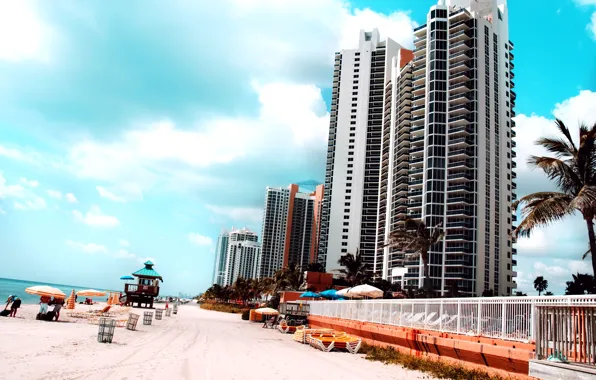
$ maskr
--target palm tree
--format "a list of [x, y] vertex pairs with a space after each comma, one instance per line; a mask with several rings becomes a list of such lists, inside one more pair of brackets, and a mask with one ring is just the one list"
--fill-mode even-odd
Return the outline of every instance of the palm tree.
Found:
[[542, 292], [546, 290], [548, 287], [548, 281], [543, 278], [545, 277], [541, 276], [538, 276], [534, 281], [534, 288], [538, 291], [539, 295], [540, 296]]
[[531, 156], [528, 161], [531, 167], [542, 169], [551, 180], [555, 182], [560, 192], [539, 192], [525, 196], [512, 204], [515, 210], [522, 204], [521, 214], [525, 218], [513, 232], [513, 238], [529, 237], [534, 228], [548, 225], [578, 211], [582, 216], [587, 226], [593, 270], [596, 274], [596, 239], [593, 220], [596, 215], [596, 123], [590, 128], [582, 124], [579, 129], [579, 147], [574, 143], [569, 130], [562, 121], [557, 119], [555, 123], [563, 137], [555, 138], [541, 138], [535, 142], [554, 155], [554, 157], [543, 157]]
[[250, 298], [251, 292], [251, 285], [250, 280], [246, 279], [242, 277], [238, 277], [233, 286], [234, 295], [242, 300], [243, 304], [246, 304], [246, 301]]
[[348, 253], [345, 255], [341, 256], [337, 263], [344, 267], [344, 268], [336, 270], [342, 274], [346, 281], [352, 286], [358, 285], [363, 283], [369, 280], [370, 278], [369, 270], [370, 266], [369, 264], [364, 262], [362, 256], [357, 249], [355, 256], [354, 254]]
[[544, 293], [546, 297], [547, 296], [553, 296], [554, 294], [552, 292], [548, 291]]
[[313, 262], [309, 263], [306, 270], [310, 272], [314, 272], [325, 273], [326, 271], [325, 266], [322, 264], [318, 262]]
[[441, 224], [429, 229], [423, 221], [411, 219], [406, 219], [404, 225], [403, 229], [397, 230], [390, 233], [388, 241], [384, 247], [396, 248], [403, 251], [408, 255], [413, 256], [418, 256], [422, 259], [423, 265], [424, 282], [422, 287], [429, 290], [430, 285], [428, 268], [429, 258], [428, 252], [432, 246], [440, 242], [443, 238], [445, 234]]
[[585, 274], [581, 274], [577, 273], [577, 274], [572, 275], [573, 281], [566, 281], [566, 286], [565, 295], [577, 295], [592, 294], [596, 294], [596, 281], [594, 275]]
[[303, 282], [303, 272], [299, 266], [294, 263], [290, 263], [287, 267], [283, 269], [287, 284], [290, 290], [299, 290]]

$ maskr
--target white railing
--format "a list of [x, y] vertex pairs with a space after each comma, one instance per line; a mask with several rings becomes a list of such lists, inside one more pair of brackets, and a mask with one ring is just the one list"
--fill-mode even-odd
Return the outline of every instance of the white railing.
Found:
[[596, 305], [596, 295], [588, 296], [560, 296], [463, 298], [425, 299], [371, 300], [322, 301], [310, 301], [310, 315], [315, 315], [421, 329], [526, 342], [533, 341], [535, 336], [536, 305]]

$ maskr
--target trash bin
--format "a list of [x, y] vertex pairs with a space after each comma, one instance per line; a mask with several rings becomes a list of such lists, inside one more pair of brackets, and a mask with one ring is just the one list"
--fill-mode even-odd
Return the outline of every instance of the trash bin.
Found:
[[155, 312], [155, 319], [158, 320], [162, 320], [163, 310], [164, 309], [156, 309]]
[[135, 331], [137, 326], [138, 320], [140, 316], [138, 314], [130, 313], [127, 323], [126, 327], [128, 330]]
[[177, 314], [178, 310], [178, 306], [176, 303], [173, 307], [173, 314]]
[[152, 323], [153, 313], [148, 311], [146, 311], [145, 313], [144, 311], [144, 315], [143, 324], [146, 325], [151, 325]]
[[171, 317], [171, 315], [172, 309], [168, 309], [170, 308], [166, 309], [165, 310], [165, 316], [167, 317]]
[[103, 343], [112, 343], [116, 322], [113, 318], [100, 318], [99, 321], [98, 342]]

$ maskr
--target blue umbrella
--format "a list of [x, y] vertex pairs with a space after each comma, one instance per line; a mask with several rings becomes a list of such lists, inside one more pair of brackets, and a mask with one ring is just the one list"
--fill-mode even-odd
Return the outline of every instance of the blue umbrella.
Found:
[[122, 280], [134, 280], [135, 278], [129, 275], [125, 276], [123, 276], [119, 279]]
[[300, 298], [319, 298], [322, 296], [317, 293], [311, 292], [312, 291], [308, 291], [300, 295]]
[[337, 294], [336, 296], [337, 290], [333, 289], [329, 289], [320, 293], [320, 297], [321, 296], [328, 299], [333, 299], [331, 300], [338, 298]]

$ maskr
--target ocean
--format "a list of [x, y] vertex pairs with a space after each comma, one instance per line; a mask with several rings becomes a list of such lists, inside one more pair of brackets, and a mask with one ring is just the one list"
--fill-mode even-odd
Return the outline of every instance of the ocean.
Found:
[[[37, 304], [39, 301], [39, 296], [29, 294], [25, 292], [25, 289], [32, 286], [45, 285], [51, 286], [59, 289], [69, 296], [74, 288], [75, 292], [82, 290], [90, 289], [90, 287], [83, 287], [67, 285], [19, 280], [0, 278], [0, 306], [2, 306], [10, 295], [16, 295], [21, 299], [23, 304]], [[104, 300], [107, 298], [107, 294], [105, 297], [94, 297], [96, 301]], [[109, 292], [110, 290], [94, 288], [92, 289]], [[123, 291], [124, 287], [123, 287], [117, 291]]]

